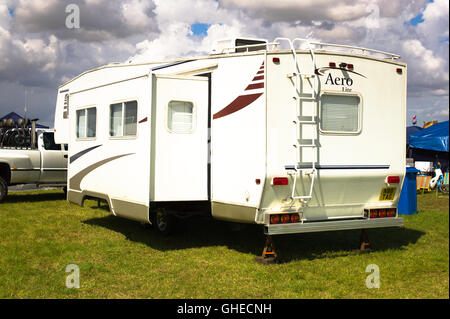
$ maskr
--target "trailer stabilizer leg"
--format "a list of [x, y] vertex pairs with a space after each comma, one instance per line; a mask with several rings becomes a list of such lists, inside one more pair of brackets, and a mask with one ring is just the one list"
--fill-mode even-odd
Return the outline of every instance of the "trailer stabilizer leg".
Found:
[[272, 238], [270, 235], [266, 235], [266, 240], [262, 255], [263, 256], [257, 257], [255, 259], [258, 263], [265, 264], [273, 264], [278, 262], [278, 257], [273, 244]]
[[360, 252], [369, 252], [372, 250], [370, 242], [368, 238], [367, 230], [366, 229], [362, 229], [361, 231], [360, 242]]

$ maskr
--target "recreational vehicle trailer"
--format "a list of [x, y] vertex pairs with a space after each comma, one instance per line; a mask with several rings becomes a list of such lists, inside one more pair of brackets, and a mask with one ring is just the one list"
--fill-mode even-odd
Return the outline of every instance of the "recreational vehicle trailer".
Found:
[[405, 172], [406, 64], [399, 62], [397, 55], [364, 48], [279, 38], [274, 41], [235, 39], [223, 42], [208, 56], [149, 63], [113, 63], [83, 73], [58, 88], [55, 119], [55, 143], [70, 143], [68, 173], [68, 201], [81, 205], [87, 197], [107, 200], [112, 214], [145, 223], [153, 223], [162, 231], [167, 228], [172, 214], [203, 211], [218, 219], [234, 222], [261, 224], [266, 235], [402, 226], [404, 220], [397, 215], [397, 205]]

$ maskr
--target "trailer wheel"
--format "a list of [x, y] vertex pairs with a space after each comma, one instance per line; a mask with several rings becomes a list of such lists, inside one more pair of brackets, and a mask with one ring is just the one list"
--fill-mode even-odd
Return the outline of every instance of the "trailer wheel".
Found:
[[176, 221], [174, 216], [170, 214], [167, 213], [165, 209], [161, 208], [160, 208], [150, 215], [153, 217], [151, 219], [152, 223], [157, 231], [162, 234], [165, 235], [169, 235], [173, 232], [175, 225]]
[[6, 197], [8, 193], [8, 187], [7, 183], [4, 179], [4, 178], [0, 176], [0, 202], [2, 202]]

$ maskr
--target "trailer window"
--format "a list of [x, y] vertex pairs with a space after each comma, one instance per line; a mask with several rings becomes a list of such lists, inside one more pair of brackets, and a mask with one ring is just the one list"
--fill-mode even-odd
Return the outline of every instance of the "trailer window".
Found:
[[168, 127], [171, 132], [176, 133], [188, 133], [192, 131], [193, 127], [193, 103], [189, 102], [175, 101], [170, 101], [168, 107]]
[[96, 137], [96, 116], [97, 112], [95, 107], [91, 107], [93, 108], [89, 108], [77, 110], [76, 115], [76, 130], [77, 128], [76, 134], [77, 138], [92, 138]]
[[131, 101], [129, 102], [118, 103], [110, 105], [110, 136], [114, 137], [131, 136], [135, 136], [137, 133], [137, 101]]
[[344, 133], [358, 133], [360, 126], [360, 100], [359, 96], [323, 94], [321, 98], [321, 110], [320, 129], [325, 132]]

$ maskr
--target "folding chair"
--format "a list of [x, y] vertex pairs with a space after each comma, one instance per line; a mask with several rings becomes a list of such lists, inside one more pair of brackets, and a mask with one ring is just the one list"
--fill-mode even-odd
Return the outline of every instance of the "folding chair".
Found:
[[430, 185], [431, 177], [432, 176], [426, 175], [418, 175], [416, 180], [417, 184], [417, 191], [422, 191], [423, 194], [426, 191], [431, 191]]

